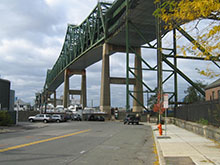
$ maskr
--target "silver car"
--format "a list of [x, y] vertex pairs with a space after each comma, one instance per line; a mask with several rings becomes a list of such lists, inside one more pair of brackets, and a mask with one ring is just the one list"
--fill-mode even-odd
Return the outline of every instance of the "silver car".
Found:
[[31, 116], [27, 119], [31, 122], [38, 121], [43, 121], [45, 123], [52, 121], [52, 119], [51, 115], [47, 114], [38, 114], [34, 116]]
[[57, 123], [66, 121], [66, 119], [64, 115], [60, 114], [53, 114], [52, 117], [52, 121], [58, 122]]

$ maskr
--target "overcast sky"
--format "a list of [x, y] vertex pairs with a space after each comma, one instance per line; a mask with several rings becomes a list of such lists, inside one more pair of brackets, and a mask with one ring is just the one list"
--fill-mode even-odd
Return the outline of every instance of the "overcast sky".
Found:
[[[0, 31], [0, 77], [11, 81], [11, 87], [15, 92], [17, 97], [27, 102], [33, 102], [35, 97], [35, 93], [41, 91], [45, 82], [46, 74], [47, 69], [52, 68], [60, 53], [65, 35], [68, 22], [69, 24], [80, 24], [88, 15], [95, 6], [98, 0], [13, 0], [0, 0], [0, 18], [1, 22]], [[87, 93], [88, 105], [91, 106], [91, 100], [93, 100], [93, 105], [99, 105], [99, 101], [101, 74], [101, 61], [87, 68]], [[210, 62], [202, 62], [183, 60], [178, 60], [179, 67], [190, 77], [194, 80], [199, 80], [209, 84], [217, 78], [210, 80], [209, 78], [199, 75], [195, 69], [207, 66]], [[110, 57], [111, 67], [111, 76], [125, 77], [125, 54], [117, 54]], [[112, 106], [125, 106], [125, 86], [115, 85], [111, 85]], [[144, 78], [151, 88], [154, 89], [156, 85], [156, 73], [148, 72], [143, 72]], [[143, 55], [152, 65], [156, 65], [155, 51], [149, 50], [142, 50]], [[73, 89], [80, 89], [80, 76], [72, 76], [70, 87]], [[188, 84], [180, 78], [178, 87], [180, 99], [184, 97], [183, 91], [187, 88]], [[173, 90], [172, 85], [173, 78], [164, 85], [165, 90]], [[172, 36], [168, 35], [164, 41], [165, 46], [171, 46], [172, 44], [171, 40]], [[60, 96], [63, 92], [63, 86], [61, 85], [57, 90], [57, 95]], [[187, 41], [180, 39], [177, 41], [181, 44]], [[217, 70], [217, 66], [213, 68]]]

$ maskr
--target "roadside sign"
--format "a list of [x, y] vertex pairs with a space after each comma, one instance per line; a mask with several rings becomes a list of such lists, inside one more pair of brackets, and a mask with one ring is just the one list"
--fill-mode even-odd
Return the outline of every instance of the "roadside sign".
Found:
[[163, 106], [166, 110], [168, 107], [168, 94], [164, 94], [164, 103], [163, 101], [164, 106]]

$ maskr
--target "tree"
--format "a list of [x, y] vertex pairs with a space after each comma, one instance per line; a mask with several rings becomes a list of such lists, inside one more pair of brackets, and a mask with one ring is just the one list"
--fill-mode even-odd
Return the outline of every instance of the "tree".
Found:
[[155, 103], [156, 105], [157, 101], [157, 96], [158, 95], [154, 94], [149, 97], [147, 105], [148, 105], [148, 108], [152, 110], [154, 106]]
[[[188, 89], [183, 92], [186, 94], [187, 94], [184, 98], [184, 102], [188, 103], [192, 103], [200, 101], [204, 101], [205, 99], [203, 95], [201, 95], [201, 93], [196, 90], [193, 86], [190, 86], [187, 88]], [[201, 83], [200, 81], [196, 81], [198, 82], [194, 83], [202, 89], [205, 89], [206, 85]]]
[[[168, 0], [164, 1], [160, 0], [155, 0], [155, 3], [161, 2], [161, 8], [156, 10], [154, 13], [155, 16], [159, 16], [166, 23], [165, 28], [172, 29], [174, 28], [174, 24], [180, 25], [187, 22], [196, 21], [194, 28], [198, 30], [197, 31], [196, 42], [203, 46], [205, 49], [204, 53], [198, 50], [196, 44], [193, 44], [186, 46], [181, 47], [181, 50], [184, 55], [188, 52], [195, 55], [199, 57], [203, 57], [208, 60], [211, 58], [219, 59], [220, 55], [220, 4], [219, 0], [178, 0], [180, 1], [174, 0]], [[210, 77], [220, 76], [220, 74], [212, 70], [208, 67], [204, 70], [197, 69], [201, 74]], [[210, 24], [206, 26], [202, 29], [197, 27], [202, 20], [213, 20]]]

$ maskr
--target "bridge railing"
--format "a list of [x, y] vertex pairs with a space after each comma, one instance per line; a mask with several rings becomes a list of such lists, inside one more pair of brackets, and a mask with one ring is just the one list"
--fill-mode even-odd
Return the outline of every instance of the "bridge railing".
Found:
[[60, 55], [57, 60], [52, 69], [47, 71], [47, 75], [46, 80], [44, 87], [44, 89], [49, 87], [55, 80], [59, 74], [63, 72], [69, 65], [88, 49], [94, 46], [98, 43], [105, 38], [105, 17], [104, 17], [107, 11], [111, 6], [112, 5], [111, 3], [103, 2], [98, 2], [97, 6], [94, 9], [86, 19], [78, 26], [73, 25], [69, 24], [67, 28], [67, 30], [63, 46]]

